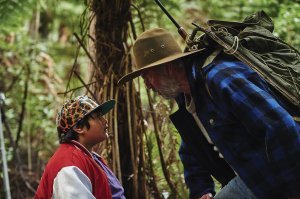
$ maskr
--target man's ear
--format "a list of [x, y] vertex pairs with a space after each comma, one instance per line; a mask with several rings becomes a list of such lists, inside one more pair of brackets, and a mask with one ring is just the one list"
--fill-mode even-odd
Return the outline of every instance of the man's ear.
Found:
[[77, 127], [76, 124], [73, 128], [73, 130], [77, 132], [79, 134], [84, 134], [86, 132], [85, 128], [81, 127]]

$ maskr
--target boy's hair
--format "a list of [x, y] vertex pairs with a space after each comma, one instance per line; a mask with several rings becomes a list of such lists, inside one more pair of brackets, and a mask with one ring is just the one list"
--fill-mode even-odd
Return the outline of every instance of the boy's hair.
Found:
[[[77, 132], [72, 128], [66, 133], [64, 133], [58, 130], [57, 132], [58, 132], [59, 143], [61, 144], [63, 143], [70, 142], [72, 140], [78, 141], [78, 139], [79, 137]], [[74, 126], [74, 127], [81, 128], [86, 127], [88, 130], [90, 127], [89, 121], [91, 117], [92, 119], [93, 117], [91, 113], [90, 115], [89, 115], [85, 117]]]

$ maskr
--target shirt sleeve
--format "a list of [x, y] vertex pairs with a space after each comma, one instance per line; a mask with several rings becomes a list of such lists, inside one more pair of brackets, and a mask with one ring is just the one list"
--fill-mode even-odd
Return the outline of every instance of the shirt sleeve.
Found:
[[247, 130], [247, 132], [265, 145], [267, 156], [270, 162], [275, 163], [279, 170], [283, 170], [294, 167], [294, 163], [299, 161], [300, 156], [299, 153], [300, 142], [299, 131], [300, 127], [293, 119], [291, 115], [287, 111], [276, 99], [269, 86], [258, 74], [249, 67], [241, 62], [220, 62], [222, 63], [215, 64], [207, 74], [207, 82], [209, 90], [212, 94], [212, 98], [220, 107], [233, 114], [237, 119]]
[[184, 166], [184, 173], [185, 181], [188, 187], [189, 187], [190, 195], [190, 199], [198, 198], [202, 196], [207, 193], [211, 193], [214, 195], [215, 193], [214, 188], [215, 190], [214, 183], [214, 182], [211, 176], [210, 177], [210, 172], [197, 160], [189, 150], [184, 141], [182, 141], [179, 152], [180, 157], [182, 162]]
[[67, 199], [65, 198], [72, 199], [82, 198], [89, 199], [95, 199], [95, 198], [92, 193], [92, 186], [91, 182], [87, 176], [77, 167], [73, 166], [67, 166], [69, 167], [65, 167], [60, 171], [59, 171], [55, 179], [54, 178], [53, 189], [53, 194], [52, 198], [55, 199]]

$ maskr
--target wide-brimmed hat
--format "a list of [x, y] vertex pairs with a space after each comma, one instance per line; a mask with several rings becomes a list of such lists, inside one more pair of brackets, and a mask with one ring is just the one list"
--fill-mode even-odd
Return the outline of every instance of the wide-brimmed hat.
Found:
[[143, 71], [153, 67], [156, 67], [162, 64], [182, 58], [189, 55], [193, 54], [202, 50], [197, 50], [190, 52], [183, 52], [177, 43], [174, 37], [167, 31], [161, 28], [154, 28], [143, 33], [137, 38], [133, 46], [133, 55], [135, 60], [136, 66], [136, 70], [123, 76], [118, 82], [119, 85], [133, 79], [140, 75]]
[[85, 117], [91, 114], [91, 113], [98, 112], [102, 115], [106, 114], [109, 111], [113, 108], [115, 104], [115, 100], [110, 100], [105, 102], [101, 104], [100, 105], [93, 100], [89, 97], [84, 95], [85, 96], [79, 96], [73, 99], [66, 101], [57, 115], [56, 120], [57, 129], [59, 133], [66, 133], [80, 121]]

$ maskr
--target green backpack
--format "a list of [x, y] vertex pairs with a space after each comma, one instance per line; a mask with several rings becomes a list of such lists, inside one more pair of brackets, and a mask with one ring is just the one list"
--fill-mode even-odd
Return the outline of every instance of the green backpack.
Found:
[[[241, 61], [248, 65], [262, 77], [273, 87], [277, 90], [288, 100], [300, 110], [300, 53], [293, 47], [273, 35], [274, 25], [270, 17], [263, 11], [259, 11], [245, 18], [243, 22], [232, 22], [213, 20], [209, 20], [208, 23], [209, 27], [205, 29], [198, 26], [187, 41], [187, 46], [189, 50], [199, 49], [199, 48], [215, 46], [216, 47], [221, 47], [225, 53], [233, 55]], [[204, 34], [195, 39], [195, 32], [201, 30]]]

